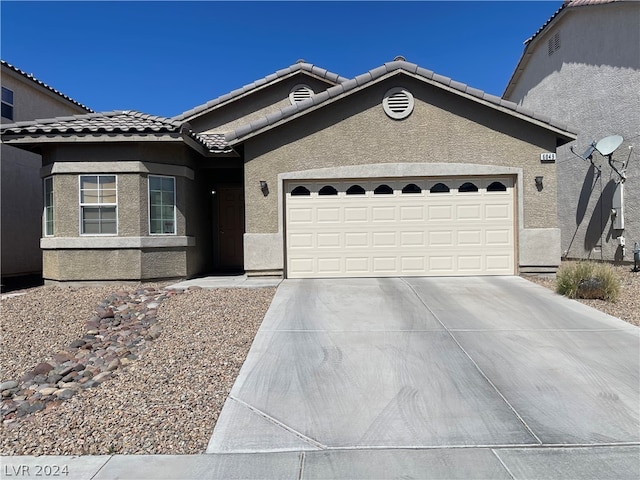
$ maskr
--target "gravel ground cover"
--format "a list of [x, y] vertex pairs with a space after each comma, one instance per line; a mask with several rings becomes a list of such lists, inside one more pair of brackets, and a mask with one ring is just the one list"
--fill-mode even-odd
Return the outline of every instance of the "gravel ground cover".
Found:
[[[138, 360], [114, 372], [108, 380], [63, 402], [54, 402], [46, 409], [1, 425], [1, 455], [163, 454], [199, 454], [204, 452], [219, 414], [275, 292], [275, 288], [256, 289], [192, 289], [164, 300], [156, 311], [163, 329], [160, 337], [152, 341]], [[83, 335], [84, 325], [101, 302], [115, 291], [142, 288], [162, 288], [157, 283], [137, 286], [112, 285], [101, 287], [39, 287], [29, 290], [23, 295], [2, 300], [0, 307], [1, 332], [0, 349], [1, 381], [18, 377]], [[616, 266], [621, 284], [620, 300], [616, 303], [593, 300], [578, 300], [592, 307], [636, 325], [640, 325], [640, 273], [632, 272], [630, 266]], [[531, 281], [555, 290], [555, 279], [546, 277], [525, 277]]]
[[[138, 360], [113, 372], [108, 380], [63, 402], [54, 402], [46, 409], [2, 425], [2, 455], [163, 454], [198, 454], [204, 452], [223, 404], [231, 388], [275, 292], [275, 288], [194, 290], [165, 299], [159, 306], [157, 315], [162, 325], [162, 335], [150, 343]], [[1, 300], [2, 336], [0, 341], [2, 380], [20, 375], [82, 335], [84, 325], [98, 304], [115, 291], [132, 287], [115, 285], [108, 287], [89, 287], [77, 288], [41, 287], [30, 290], [24, 295]]]
[[[613, 267], [620, 282], [620, 295], [618, 300], [614, 303], [601, 300], [589, 299], [575, 299], [578, 301], [591, 307], [613, 316], [617, 317], [633, 325], [640, 326], [640, 272], [632, 272], [632, 266], [626, 265], [617, 265]], [[556, 278], [546, 277], [525, 276], [526, 279], [555, 291], [556, 287]]]

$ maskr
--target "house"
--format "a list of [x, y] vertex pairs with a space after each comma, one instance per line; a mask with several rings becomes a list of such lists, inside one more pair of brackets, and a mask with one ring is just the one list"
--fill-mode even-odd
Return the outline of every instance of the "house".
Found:
[[[503, 97], [525, 107], [574, 125], [579, 134], [574, 149], [569, 145], [560, 146], [557, 151], [559, 224], [562, 232], [562, 250], [564, 258], [633, 262], [633, 248], [640, 236], [640, 1], [571, 0], [565, 2], [537, 32], [525, 42], [524, 52], [506, 88]], [[599, 142], [612, 140], [617, 148], [609, 155], [594, 148]]]
[[[39, 244], [42, 230], [43, 186], [40, 171], [42, 160], [40, 155], [11, 146], [2, 144], [0, 153], [1, 177], [1, 253], [0, 266], [3, 284], [15, 282], [26, 276], [40, 276], [42, 272], [42, 254]], [[14, 66], [4, 61], [0, 61], [1, 74], [0, 79], [2, 93], [1, 104], [1, 123], [4, 124], [22, 121], [91, 112], [89, 108], [77, 102]]]
[[560, 262], [560, 232], [557, 224], [556, 163], [544, 159], [558, 147], [576, 138], [567, 125], [398, 58], [350, 79], [302, 61], [170, 119], [131, 111], [113, 111], [18, 123], [2, 127], [2, 142], [43, 155], [42, 175], [47, 192], [42, 246], [45, 278], [48, 282], [163, 279], [192, 277], [203, 273], [244, 271], [249, 275], [276, 275], [290, 278], [473, 275], [510, 275], [529, 272], [554, 272]]

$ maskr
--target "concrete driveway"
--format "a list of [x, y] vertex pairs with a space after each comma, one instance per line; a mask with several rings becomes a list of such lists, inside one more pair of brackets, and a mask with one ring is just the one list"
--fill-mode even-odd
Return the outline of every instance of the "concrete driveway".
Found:
[[306, 462], [304, 478], [327, 478], [340, 471], [343, 477], [389, 478], [378, 468], [394, 468], [395, 463], [417, 471], [428, 465], [450, 478], [640, 478], [640, 329], [558, 295], [519, 277], [474, 277], [470, 278], [418, 278], [285, 280], [280, 286], [215, 427], [207, 453], [241, 453], [294, 452]]

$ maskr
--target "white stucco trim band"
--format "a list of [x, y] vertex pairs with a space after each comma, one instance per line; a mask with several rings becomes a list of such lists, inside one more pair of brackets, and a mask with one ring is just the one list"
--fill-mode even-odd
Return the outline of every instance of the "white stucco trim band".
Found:
[[138, 237], [115, 237], [93, 236], [85, 236], [83, 237], [57, 237], [41, 238], [40, 243], [41, 248], [45, 250], [66, 249], [130, 249], [153, 248], [190, 247], [197, 245], [195, 237], [187, 236], [160, 236]]
[[45, 177], [57, 174], [87, 174], [110, 173], [138, 173], [160, 175], [184, 177], [194, 181], [195, 175], [193, 169], [183, 166], [148, 162], [132, 161], [111, 161], [107, 162], [58, 162], [41, 168], [40, 173], [41, 177]]

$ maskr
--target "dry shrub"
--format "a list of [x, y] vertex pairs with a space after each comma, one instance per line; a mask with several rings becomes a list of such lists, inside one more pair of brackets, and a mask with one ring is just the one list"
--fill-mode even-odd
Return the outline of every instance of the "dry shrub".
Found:
[[561, 294], [570, 298], [593, 299], [599, 299], [614, 302], [617, 300], [619, 293], [619, 281], [612, 266], [605, 263], [598, 263], [590, 261], [581, 261], [564, 265], [560, 269], [557, 274], [557, 286], [556, 291]]

